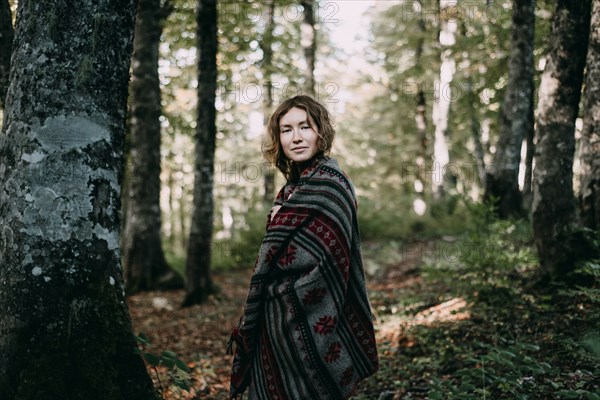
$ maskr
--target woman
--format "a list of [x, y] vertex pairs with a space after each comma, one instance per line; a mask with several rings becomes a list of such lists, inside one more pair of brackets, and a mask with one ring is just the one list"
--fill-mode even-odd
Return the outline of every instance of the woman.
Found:
[[267, 140], [262, 152], [285, 176], [287, 183], [279, 192], [267, 220], [266, 233], [257, 258], [243, 315], [230, 340], [228, 354], [234, 341], [237, 345], [232, 368], [230, 398], [235, 398], [248, 388], [248, 398], [262, 400], [346, 399], [354, 392], [357, 383], [378, 370], [378, 360], [371, 314], [365, 284], [356, 211], [356, 201], [353, 187], [334, 159], [327, 156], [335, 134], [327, 109], [309, 96], [296, 96], [283, 102], [269, 119]]

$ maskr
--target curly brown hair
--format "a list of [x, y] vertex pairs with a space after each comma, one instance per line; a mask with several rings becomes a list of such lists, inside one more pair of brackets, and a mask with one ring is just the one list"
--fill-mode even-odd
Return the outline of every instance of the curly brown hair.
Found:
[[305, 95], [298, 95], [282, 102], [273, 113], [269, 119], [266, 136], [262, 146], [262, 151], [266, 160], [279, 169], [287, 180], [295, 183], [299, 177], [299, 172], [294, 162], [286, 157], [282, 148], [280, 138], [280, 129], [279, 124], [282, 117], [294, 107], [304, 110], [308, 114], [309, 123], [319, 138], [317, 143], [319, 150], [315, 156], [318, 157], [328, 154], [331, 149], [335, 135], [335, 130], [332, 125], [330, 113], [323, 105], [309, 96]]

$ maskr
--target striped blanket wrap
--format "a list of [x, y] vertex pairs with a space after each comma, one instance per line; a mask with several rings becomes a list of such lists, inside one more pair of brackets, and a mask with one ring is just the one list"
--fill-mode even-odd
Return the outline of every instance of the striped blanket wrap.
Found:
[[353, 186], [333, 158], [319, 156], [303, 171], [297, 184], [287, 184], [278, 193], [274, 206], [282, 206], [272, 219], [269, 213], [265, 236], [257, 257], [243, 314], [231, 337], [228, 353], [234, 341], [237, 345], [232, 366], [230, 398], [236, 398], [248, 388], [248, 398], [258, 400], [346, 399], [355, 391], [357, 383], [378, 370], [378, 359], [371, 312], [366, 290], [356, 210], [357, 205]]

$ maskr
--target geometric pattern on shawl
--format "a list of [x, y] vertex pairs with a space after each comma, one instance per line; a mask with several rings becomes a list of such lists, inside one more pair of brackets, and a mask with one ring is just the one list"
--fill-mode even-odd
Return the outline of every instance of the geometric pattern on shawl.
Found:
[[230, 398], [235, 398], [250, 386], [249, 395], [251, 399], [346, 399], [355, 391], [357, 383], [377, 371], [379, 365], [370, 305], [368, 300], [361, 254], [355, 191], [349, 179], [340, 169], [336, 160], [325, 156], [314, 158], [311, 165], [303, 171], [297, 184], [286, 184], [278, 193], [274, 204], [282, 206], [273, 218], [268, 217], [265, 236], [257, 257], [243, 314], [231, 337], [228, 352], [233, 342], [237, 343], [232, 368]]

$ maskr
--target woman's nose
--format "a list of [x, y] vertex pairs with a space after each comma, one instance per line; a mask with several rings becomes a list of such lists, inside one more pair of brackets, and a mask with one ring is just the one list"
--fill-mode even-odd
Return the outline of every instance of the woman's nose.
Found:
[[303, 140], [302, 136], [299, 130], [297, 131], [295, 130], [293, 134], [293, 140], [294, 142], [298, 142]]

